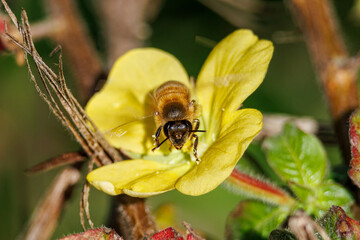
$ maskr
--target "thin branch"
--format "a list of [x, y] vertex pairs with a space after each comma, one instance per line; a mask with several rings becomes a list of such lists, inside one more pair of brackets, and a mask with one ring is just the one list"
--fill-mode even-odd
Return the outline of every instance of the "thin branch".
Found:
[[42, 162], [32, 167], [25, 172], [30, 173], [37, 173], [41, 171], [47, 171], [61, 166], [68, 165], [76, 163], [85, 161], [86, 157], [87, 157], [84, 152], [78, 152], [80, 151], [76, 152], [71, 152], [63, 154], [59, 156], [54, 157], [44, 162]]
[[83, 187], [80, 203], [80, 219], [81, 225], [84, 231], [86, 230], [84, 219], [84, 213], [90, 227], [94, 229], [94, 225], [92, 221], [91, 220], [89, 208], [89, 204], [88, 199], [90, 191], [90, 186], [88, 182], [86, 182]]

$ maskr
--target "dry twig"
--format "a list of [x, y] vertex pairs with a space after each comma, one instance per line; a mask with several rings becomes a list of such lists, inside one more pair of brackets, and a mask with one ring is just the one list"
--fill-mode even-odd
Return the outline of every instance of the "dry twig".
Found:
[[44, 162], [42, 162], [32, 167], [25, 172], [30, 173], [35, 173], [43, 171], [47, 171], [57, 167], [63, 166], [85, 161], [86, 157], [85, 153], [81, 152], [69, 152], [52, 158]]
[[72, 167], [68, 167], [61, 172], [55, 179], [52, 185], [47, 193], [45, 198], [38, 207], [28, 228], [26, 233], [22, 239], [31, 240], [46, 240], [50, 238], [57, 225], [57, 222], [60, 215], [63, 207], [74, 185], [78, 182], [80, 178], [80, 174], [79, 170]]
[[[63, 73], [62, 60], [62, 54], [59, 55], [59, 73], [58, 75], [49, 67], [45, 64], [36, 50], [32, 39], [30, 27], [26, 13], [23, 9], [22, 14], [22, 24], [20, 25], [12, 12], [4, 0], [1, 0], [14, 23], [23, 37], [23, 43], [19, 42], [9, 34], [6, 35], [15, 42], [25, 53], [25, 57], [31, 78], [39, 94], [43, 99], [49, 105], [50, 109], [62, 123], [73, 135], [89, 156], [95, 156], [98, 165], [104, 165], [112, 162], [122, 160], [116, 149], [109, 145], [86, 114], [84, 110], [80, 105], [67, 87]], [[29, 55], [33, 60], [42, 83], [45, 90], [42, 89], [38, 83], [32, 71], [27, 55]], [[91, 126], [89, 128], [88, 122]], [[61, 104], [59, 105], [58, 100]]]
[[[121, 158], [117, 150], [110, 146], [98, 131], [96, 127], [87, 116], [84, 110], [80, 105], [67, 87], [63, 73], [62, 58], [61, 51], [59, 57], [58, 70], [58, 74], [45, 64], [35, 48], [32, 37], [30, 26], [26, 12], [23, 9], [20, 24], [6, 2], [2, 0], [3, 5], [19, 32], [23, 38], [22, 43], [6, 31], [7, 37], [23, 50], [25, 59], [27, 64], [31, 79], [33, 82], [37, 91], [42, 98], [48, 105], [50, 109], [61, 122], [73, 135], [85, 151], [87, 155], [91, 157], [92, 161], [90, 161], [91, 169], [94, 162], [99, 166], [111, 163], [115, 161], [120, 161]], [[37, 71], [42, 83], [42, 88], [35, 77], [29, 62], [28, 55], [33, 59]], [[89, 216], [87, 207], [85, 207], [86, 215]], [[92, 225], [91, 220], [89, 219], [89, 225]], [[87, 194], [85, 198], [89, 195]]]

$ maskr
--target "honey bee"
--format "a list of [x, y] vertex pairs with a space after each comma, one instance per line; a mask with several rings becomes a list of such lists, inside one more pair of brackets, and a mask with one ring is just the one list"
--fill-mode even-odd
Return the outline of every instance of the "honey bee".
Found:
[[[191, 96], [189, 88], [181, 82], [175, 81], [167, 81], [161, 85], [155, 90], [153, 95], [154, 101], [154, 112], [153, 114], [157, 129], [155, 135], [156, 146], [151, 150], [154, 151], [160, 147], [165, 141], [169, 140], [172, 146], [173, 146], [178, 150], [182, 149], [182, 148], [188, 139], [194, 139], [193, 146], [193, 153], [198, 163], [200, 161], [197, 153], [198, 137], [195, 132], [206, 132], [203, 130], [198, 130], [200, 123], [199, 118], [198, 120], [200, 110], [198, 105], [195, 100], [191, 100]], [[165, 138], [161, 143], [159, 139], [162, 131]]]

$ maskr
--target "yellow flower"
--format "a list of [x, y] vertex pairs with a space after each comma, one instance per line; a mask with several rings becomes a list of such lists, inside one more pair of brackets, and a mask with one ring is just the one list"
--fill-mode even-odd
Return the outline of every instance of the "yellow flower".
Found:
[[[86, 108], [88, 114], [112, 145], [118, 148], [134, 159], [116, 163], [96, 169], [88, 174], [87, 179], [93, 186], [111, 195], [115, 195], [123, 193], [137, 197], [146, 197], [168, 191], [175, 188], [184, 194], [193, 195], [201, 195], [213, 190], [229, 176], [238, 161], [254, 137], [258, 134], [262, 127], [262, 116], [260, 112], [254, 109], [238, 109], [243, 101], [260, 85], [266, 73], [273, 51], [273, 47], [271, 41], [259, 40], [250, 30], [237, 30], [219, 43], [213, 50], [207, 59], [200, 72], [195, 87], [191, 85], [187, 74], [180, 62], [170, 54], [160, 50], [152, 48], [137, 49], [130, 51], [118, 59], [110, 72], [108, 80], [102, 90], [91, 98]], [[183, 83], [191, 89], [193, 98], [202, 106], [201, 122], [200, 129], [205, 129], [206, 133], [198, 133], [199, 138], [198, 153], [201, 161], [197, 164], [192, 153], [190, 139], [181, 151], [175, 149], [169, 150], [169, 143], [163, 145], [159, 150], [151, 151], [154, 146], [155, 123], [153, 117], [145, 117], [152, 115], [151, 100], [150, 94], [160, 85], [168, 80], [175, 80]]]

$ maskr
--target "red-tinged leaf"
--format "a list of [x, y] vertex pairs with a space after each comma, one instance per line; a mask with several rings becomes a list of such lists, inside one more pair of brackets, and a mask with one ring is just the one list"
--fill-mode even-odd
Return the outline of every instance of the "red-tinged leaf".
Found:
[[359, 187], [360, 187], [360, 144], [359, 146], [360, 140], [360, 110], [356, 110], [352, 115], [350, 118], [350, 123], [349, 134], [351, 146], [352, 158], [350, 164], [350, 169], [348, 173], [353, 182]]
[[184, 240], [184, 239], [174, 228], [170, 227], [169, 227], [155, 234], [151, 237], [151, 240]]
[[318, 222], [325, 230], [331, 239], [360, 239], [360, 224], [353, 219], [347, 216], [344, 210], [340, 207], [336, 206], [332, 206], [326, 213]]
[[104, 240], [123, 240], [114, 230], [107, 228], [98, 228], [96, 229], [91, 229], [86, 231], [82, 233], [72, 235], [59, 239], [60, 240], [85, 240], [89, 239]]

